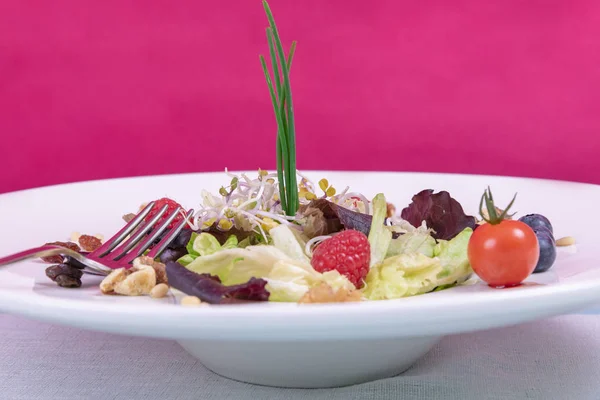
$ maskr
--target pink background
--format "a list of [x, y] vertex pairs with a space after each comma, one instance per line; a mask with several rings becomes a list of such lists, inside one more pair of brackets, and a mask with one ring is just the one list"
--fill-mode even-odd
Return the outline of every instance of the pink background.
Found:
[[[496, 1], [270, 0], [285, 42], [299, 41], [292, 73], [298, 135], [298, 168], [437, 171], [502, 174], [600, 182], [600, 2], [592, 0]], [[64, 182], [123, 176], [231, 169], [273, 168], [275, 164], [275, 122], [257, 55], [267, 52], [265, 33], [266, 20], [259, 0], [204, 1], [192, 0], [99, 1], [81, 0], [21, 0], [0, 3], [0, 192]], [[85, 157], [75, 154], [85, 149]]]

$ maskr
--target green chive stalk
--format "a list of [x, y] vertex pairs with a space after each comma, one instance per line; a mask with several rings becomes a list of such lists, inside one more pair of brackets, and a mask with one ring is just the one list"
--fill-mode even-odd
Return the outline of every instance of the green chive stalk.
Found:
[[263, 5], [269, 22], [269, 26], [266, 31], [273, 74], [272, 80], [264, 56], [259, 56], [269, 91], [277, 124], [277, 170], [279, 185], [281, 205], [287, 215], [292, 216], [297, 212], [299, 205], [296, 166], [296, 156], [295, 133], [293, 104], [289, 74], [296, 45], [293, 41], [286, 61], [286, 59], [282, 43], [271, 11], [267, 1], [263, 0]]

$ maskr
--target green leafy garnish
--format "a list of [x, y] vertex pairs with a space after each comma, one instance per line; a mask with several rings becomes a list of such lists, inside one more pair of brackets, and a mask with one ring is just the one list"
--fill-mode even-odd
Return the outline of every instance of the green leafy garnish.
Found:
[[264, 57], [261, 54], [260, 59], [272, 102], [277, 124], [277, 168], [281, 205], [287, 215], [294, 216], [299, 207], [298, 188], [296, 170], [295, 130], [293, 104], [289, 74], [296, 45], [295, 40], [292, 44], [286, 61], [283, 46], [275, 22], [274, 18], [267, 1], [263, 0], [263, 5], [269, 22], [269, 26], [266, 31], [273, 74], [272, 80]]

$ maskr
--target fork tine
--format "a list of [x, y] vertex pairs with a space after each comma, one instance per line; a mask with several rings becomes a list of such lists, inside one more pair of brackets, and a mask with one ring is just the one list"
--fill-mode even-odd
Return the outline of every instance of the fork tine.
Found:
[[[109, 254], [106, 255], [106, 257], [112, 260], [117, 260], [121, 258], [141, 240], [144, 238], [144, 237], [153, 227], [164, 214], [168, 210], [168, 206], [166, 203], [151, 220], [140, 226], [134, 235], [127, 240], [121, 245]], [[114, 253], [118, 253], [116, 257]]]
[[169, 225], [179, 214], [179, 209], [178, 209], [170, 215], [158, 228], [152, 231], [148, 238], [140, 242], [139, 244], [126, 254], [124, 253], [114, 258], [115, 261], [119, 261], [125, 264], [131, 263], [134, 259], [138, 257], [153, 244], [156, 239], [166, 230]]
[[187, 223], [187, 220], [193, 215], [194, 211], [192, 208], [186, 214], [185, 218], [172, 229], [170, 233], [163, 238], [158, 244], [154, 246], [148, 254], [149, 257], [154, 258], [158, 257], [175, 238], [182, 230]]
[[89, 255], [97, 257], [103, 257], [111, 251], [116, 247], [139, 225], [154, 206], [156, 202], [150, 202], [136, 217], [127, 224], [119, 231], [112, 237], [96, 250]]

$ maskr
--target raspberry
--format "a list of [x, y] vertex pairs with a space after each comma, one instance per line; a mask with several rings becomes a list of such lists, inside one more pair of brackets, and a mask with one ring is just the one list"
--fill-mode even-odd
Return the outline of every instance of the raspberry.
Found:
[[311, 264], [315, 270], [322, 273], [327, 271], [336, 270], [341, 274], [345, 276], [358, 288], [362, 287], [364, 283], [364, 279], [369, 272], [370, 254], [370, 247], [367, 236], [361, 232], [354, 230], [346, 230], [330, 238], [325, 240], [316, 247], [313, 253]]
[[[155, 225], [155, 227], [159, 226], [163, 221], [179, 209], [182, 208], [180, 204], [173, 200], [168, 198], [162, 198], [154, 201], [155, 205], [145, 218], [144, 221], [147, 222], [154, 218], [162, 208], [165, 204], [168, 205], [168, 209]], [[169, 229], [173, 228], [176, 224], [182, 221], [183, 217], [184, 216], [178, 215], [168, 226]]]

